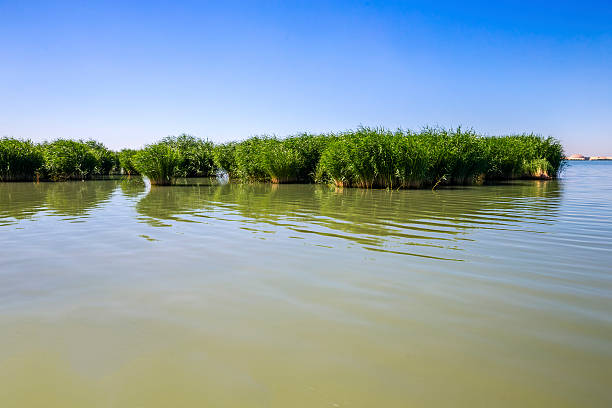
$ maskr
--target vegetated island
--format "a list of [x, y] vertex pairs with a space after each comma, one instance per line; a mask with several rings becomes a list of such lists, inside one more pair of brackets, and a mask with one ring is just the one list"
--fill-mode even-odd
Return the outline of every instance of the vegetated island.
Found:
[[564, 154], [560, 142], [553, 138], [527, 134], [494, 137], [482, 136], [471, 130], [456, 129], [426, 128], [419, 132], [362, 127], [357, 130], [334, 134], [300, 134], [284, 138], [270, 137], [252, 137], [242, 141], [217, 144], [185, 134], [167, 138], [138, 150], [126, 149], [116, 152], [93, 140], [79, 141], [62, 139], [37, 144], [30, 141], [11, 138], [0, 138], [0, 181], [22, 181], [43, 180], [54, 181], [91, 179], [116, 174], [143, 175], [149, 178], [152, 185], [171, 185], [178, 177], [202, 177], [226, 174], [230, 181], [285, 183], [326, 183], [346, 187], [379, 188], [418, 188], [454, 185], [479, 184], [501, 180], [522, 179], [549, 179], [557, 177], [563, 164]]

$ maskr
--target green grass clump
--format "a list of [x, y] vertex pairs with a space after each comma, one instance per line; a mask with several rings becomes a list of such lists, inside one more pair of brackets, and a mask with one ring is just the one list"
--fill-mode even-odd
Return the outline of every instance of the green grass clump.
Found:
[[[276, 179], [280, 182], [292, 182], [307, 183], [315, 181], [317, 167], [323, 152], [334, 136], [322, 135], [301, 134], [280, 140], [278, 146], [272, 146], [267, 155], [266, 164], [269, 174], [272, 179]], [[281, 157], [285, 156], [282, 161], [274, 157], [274, 151], [281, 151]]]
[[553, 174], [554, 170], [552, 166], [547, 159], [542, 158], [529, 161], [525, 160], [522, 167], [522, 178], [541, 178], [546, 179], [550, 177], [550, 174]]
[[50, 143], [43, 143], [42, 148], [44, 159], [43, 173], [45, 177], [52, 180], [57, 181], [73, 179], [86, 179], [98, 173], [100, 168], [100, 161], [92, 148], [84, 142], [64, 139], [59, 139]]
[[122, 149], [118, 154], [119, 166], [125, 174], [132, 175], [139, 174], [135, 166], [134, 160], [136, 155], [139, 151], [132, 149]]
[[486, 153], [487, 165], [486, 177], [490, 180], [497, 180], [523, 178], [543, 178], [556, 177], [562, 167], [564, 154], [561, 144], [553, 138], [544, 138], [531, 134], [481, 138]]
[[270, 181], [270, 177], [266, 165], [264, 153], [270, 143], [270, 138], [262, 137], [253, 137], [237, 144], [234, 152], [236, 171], [237, 177], [243, 181], [254, 182], [261, 182]]
[[[339, 186], [350, 186], [366, 188], [381, 187], [397, 188], [404, 187], [419, 187], [428, 179], [436, 179], [435, 175], [429, 174], [430, 167], [434, 168], [439, 167], [429, 161], [433, 157], [426, 154], [424, 139], [417, 139], [412, 133], [399, 130], [394, 132], [382, 129], [361, 128], [356, 131], [346, 132], [331, 141], [322, 154], [317, 172], [317, 180], [322, 181], [329, 181]], [[435, 146], [431, 146], [431, 155], [436, 151]]]
[[461, 185], [522, 178], [545, 179], [557, 177], [563, 165], [563, 148], [557, 140], [528, 134], [493, 137], [483, 137], [472, 130], [456, 129], [426, 128], [418, 132], [361, 127], [354, 131], [325, 135], [300, 134], [286, 138], [266, 137], [252, 137], [243, 141], [217, 145], [185, 134], [167, 138], [140, 151], [125, 149], [118, 153], [109, 150], [101, 143], [91, 140], [86, 142], [61, 139], [40, 145], [13, 139], [0, 139], [0, 180], [27, 180], [39, 175], [52, 180], [82, 179], [107, 175], [119, 169], [128, 174], [142, 173], [151, 179], [152, 184], [172, 184], [177, 177], [203, 177], [215, 175], [221, 169], [230, 179], [248, 182], [303, 183], [319, 182], [351, 187], [374, 188], [404, 188], [437, 187], [441, 185]]
[[215, 146], [213, 154], [214, 154], [215, 165], [222, 171], [227, 175], [230, 180], [234, 180], [239, 178], [239, 173], [236, 160], [236, 152], [237, 142], [230, 142]]
[[144, 150], [138, 151], [124, 148], [118, 155], [121, 169], [129, 175], [134, 174], [145, 174], [153, 184], [163, 185], [172, 184], [177, 177], [203, 177], [214, 176], [218, 169], [215, 159], [215, 147], [212, 142], [196, 138], [185, 133], [178, 136], [170, 136], [163, 139], [158, 143], [146, 146]]
[[412, 136], [424, 149], [428, 166], [426, 176], [423, 181], [425, 185], [448, 184], [458, 185], [465, 184], [471, 184], [479, 180], [484, 182], [484, 173], [486, 172], [488, 159], [482, 143], [483, 139], [471, 130], [465, 131], [460, 128], [450, 130], [426, 128], [423, 131]]
[[29, 140], [21, 140], [10, 138], [0, 138], [0, 181], [32, 181], [38, 176], [43, 164], [43, 155], [41, 149]]
[[394, 137], [393, 133], [383, 130], [362, 128], [355, 132], [347, 132], [340, 135], [336, 140], [332, 141], [322, 154], [318, 170], [319, 180], [327, 179], [339, 186], [375, 187], [384, 182], [392, 182], [393, 170], [388, 170], [392, 165], [393, 161], [391, 145]]
[[178, 150], [180, 156], [180, 160], [178, 172], [178, 176], [183, 177], [206, 177], [215, 175], [217, 171], [217, 167], [214, 158], [214, 146], [212, 142], [199, 139], [187, 134], [182, 134], [175, 137], [171, 136], [162, 140], [162, 142], [173, 146]]
[[304, 161], [302, 156], [298, 150], [282, 140], [273, 138], [268, 140], [261, 151], [262, 167], [266, 175], [267, 179], [276, 184], [281, 183], [298, 183], [300, 172], [304, 165]]
[[155, 144], [148, 145], [133, 157], [133, 162], [136, 169], [140, 174], [144, 175], [150, 179], [151, 184], [156, 185], [169, 185], [174, 183], [175, 178], [181, 176], [181, 155], [177, 146], [172, 143], [167, 143], [163, 141]]
[[452, 130], [426, 128], [418, 133], [400, 130], [394, 132], [382, 129], [361, 128], [356, 131], [345, 132], [329, 143], [321, 157], [317, 173], [318, 180], [332, 182], [340, 186], [351, 186], [367, 188], [402, 188], [430, 186], [471, 184], [492, 180], [522, 178], [548, 178], [557, 176], [562, 162], [563, 152], [559, 142], [551, 138], [546, 139], [533, 135], [521, 135], [492, 138], [479, 136], [472, 130], [465, 131], [460, 128]]
[[250, 182], [297, 183], [314, 182], [317, 166], [323, 151], [333, 136], [301, 134], [281, 139], [274, 137], [253, 137], [241, 142], [222, 145], [217, 147], [216, 154], [217, 163], [222, 170], [227, 173], [230, 179], [237, 179]]
[[93, 175], [100, 176], [108, 175], [112, 172], [119, 167], [118, 159], [116, 153], [110, 150], [103, 144], [94, 140], [89, 140], [84, 143], [91, 149], [91, 150], [95, 157], [97, 162], [94, 170]]

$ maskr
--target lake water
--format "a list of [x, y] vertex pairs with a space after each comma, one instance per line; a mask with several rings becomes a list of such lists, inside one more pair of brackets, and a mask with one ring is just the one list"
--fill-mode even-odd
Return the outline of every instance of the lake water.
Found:
[[175, 187], [150, 187], [139, 179], [57, 183], [0, 183], [0, 407], [239, 407], [576, 406], [612, 406], [612, 163], [570, 163], [559, 181], [520, 181], [503, 185], [431, 190], [398, 191], [342, 189], [310, 185], [220, 185], [205, 179], [185, 180]]

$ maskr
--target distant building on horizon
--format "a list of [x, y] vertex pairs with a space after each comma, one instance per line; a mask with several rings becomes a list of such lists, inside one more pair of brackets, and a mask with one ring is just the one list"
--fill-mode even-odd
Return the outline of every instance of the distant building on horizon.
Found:
[[591, 158], [578, 154], [574, 154], [565, 158], [567, 160], [577, 160], [581, 161], [588, 160]]

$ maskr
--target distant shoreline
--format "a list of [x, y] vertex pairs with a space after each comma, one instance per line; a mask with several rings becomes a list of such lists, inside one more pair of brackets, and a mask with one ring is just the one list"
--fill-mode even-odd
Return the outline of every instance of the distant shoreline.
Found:
[[575, 154], [564, 158], [565, 160], [576, 161], [608, 161], [612, 160], [612, 156], [585, 156], [577, 154]]

